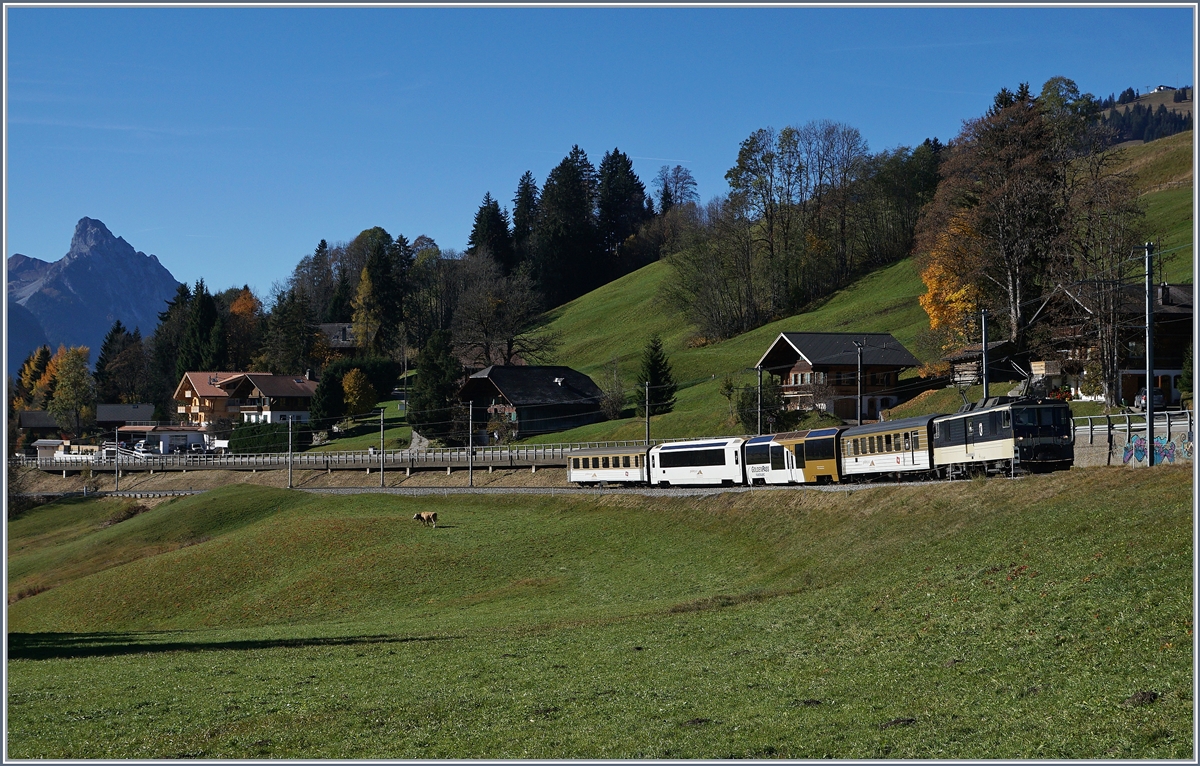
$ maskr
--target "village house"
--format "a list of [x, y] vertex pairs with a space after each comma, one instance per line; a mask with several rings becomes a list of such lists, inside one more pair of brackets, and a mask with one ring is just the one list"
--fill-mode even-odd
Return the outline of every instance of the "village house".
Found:
[[228, 409], [228, 393], [218, 386], [221, 381], [240, 375], [242, 373], [228, 371], [222, 372], [194, 371], [185, 373], [172, 396], [177, 403], [177, 413], [182, 424], [206, 426], [220, 420], [233, 419], [237, 413]]
[[919, 361], [891, 335], [886, 333], [835, 333], [783, 332], [777, 337], [755, 366], [779, 379], [788, 409], [822, 409], [844, 419], [856, 419], [858, 404], [858, 344], [862, 345], [862, 413], [864, 419], [876, 419], [882, 410], [892, 407], [911, 396], [898, 384], [901, 371], [920, 365]]
[[233, 416], [240, 416], [240, 421], [248, 423], [264, 423], [309, 422], [311, 403], [318, 383], [305, 376], [281, 375], [251, 372], [237, 374], [220, 382], [218, 386], [225, 394], [227, 411]]
[[[1050, 299], [1066, 306], [1058, 309], [1075, 311], [1075, 321], [1064, 322], [1055, 328], [1053, 339], [1056, 355], [1032, 361], [1031, 368], [1034, 383], [1048, 388], [1058, 386], [1071, 391], [1073, 398], [1084, 398], [1079, 389], [1083, 376], [1081, 372], [1087, 361], [1097, 354], [1092, 317], [1097, 310], [1098, 296], [1081, 289], [1061, 289]], [[1178, 405], [1181, 395], [1179, 386], [1186, 349], [1193, 343], [1194, 286], [1190, 284], [1174, 284], [1162, 283], [1152, 290], [1154, 334], [1154, 378], [1151, 385], [1162, 389], [1166, 403]], [[1145, 363], [1145, 287], [1139, 283], [1122, 286], [1117, 306], [1121, 320], [1121, 385], [1118, 398], [1130, 406], [1139, 390], [1146, 386]]]
[[459, 401], [471, 403], [476, 424], [481, 428], [498, 416], [510, 422], [510, 437], [527, 436], [569, 429], [604, 420], [599, 404], [603, 393], [589, 377], [566, 366], [520, 366], [490, 366], [470, 376], [459, 393]]

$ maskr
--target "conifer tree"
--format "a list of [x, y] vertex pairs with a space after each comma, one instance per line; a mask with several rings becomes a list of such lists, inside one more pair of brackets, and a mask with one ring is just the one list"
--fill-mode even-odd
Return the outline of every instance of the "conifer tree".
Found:
[[99, 402], [115, 402], [119, 400], [119, 392], [113, 384], [110, 368], [113, 363], [123, 351], [133, 343], [133, 336], [118, 319], [114, 323], [106, 335], [101, 347], [95, 367], [93, 378], [95, 383], [96, 396]]
[[526, 171], [519, 180], [515, 196], [513, 200], [512, 235], [514, 262], [517, 266], [531, 262], [533, 257], [532, 246], [532, 238], [537, 219], [539, 202], [539, 191], [531, 171]]
[[675, 404], [676, 385], [669, 360], [666, 355], [660, 335], [656, 332], [651, 337], [643, 352], [639, 382], [643, 388], [642, 395], [638, 397], [638, 416], [645, 417], [645, 384], [649, 382], [649, 393], [650, 415], [664, 414], [672, 411]]
[[442, 438], [450, 433], [453, 426], [454, 410], [461, 372], [461, 364], [453, 357], [450, 332], [437, 329], [417, 357], [415, 382], [410, 390], [408, 405], [408, 420], [412, 427], [427, 438]]
[[581, 295], [600, 283], [601, 275], [596, 267], [596, 257], [599, 249], [596, 220], [597, 179], [595, 170], [582, 149], [577, 144], [563, 161], [552, 170], [543, 186], [534, 236], [535, 277], [549, 306], [556, 306]]
[[598, 170], [597, 214], [600, 245], [610, 270], [605, 279], [612, 279], [630, 270], [621, 261], [623, 246], [648, 217], [646, 206], [647, 197], [645, 187], [634, 171], [631, 159], [615, 147], [603, 157]]
[[468, 241], [467, 254], [472, 255], [489, 254], [501, 270], [503, 276], [507, 276], [515, 270], [516, 264], [507, 211], [501, 210], [497, 201], [492, 198], [488, 192], [485, 196], [475, 216], [472, 230]]

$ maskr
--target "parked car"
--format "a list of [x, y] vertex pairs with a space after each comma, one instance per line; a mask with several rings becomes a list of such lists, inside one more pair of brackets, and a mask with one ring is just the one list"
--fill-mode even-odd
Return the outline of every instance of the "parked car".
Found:
[[145, 440], [141, 440], [134, 444], [134, 450], [135, 455], [144, 457], [144, 456], [160, 454], [156, 446], [148, 446]]
[[199, 442], [190, 444], [188, 451], [191, 454], [196, 455], [205, 454], [209, 452], [206, 444], [201, 442]]
[[[1146, 406], [1146, 388], [1142, 387], [1135, 396], [1133, 404], [1133, 409], [1145, 411]], [[1165, 397], [1161, 388], [1155, 388], [1153, 395], [1153, 406], [1156, 411], [1162, 411], [1165, 406]]]

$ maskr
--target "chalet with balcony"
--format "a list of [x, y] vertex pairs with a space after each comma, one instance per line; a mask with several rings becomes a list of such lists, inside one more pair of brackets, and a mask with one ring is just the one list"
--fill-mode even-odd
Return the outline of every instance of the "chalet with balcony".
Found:
[[920, 362], [892, 336], [886, 333], [831, 333], [785, 332], [779, 335], [755, 366], [776, 377], [782, 386], [783, 395], [789, 409], [822, 409], [844, 419], [854, 420], [857, 416], [858, 376], [858, 343], [862, 346], [863, 396], [862, 411], [864, 419], [877, 419], [880, 411], [894, 406], [909, 397], [899, 385], [898, 376], [903, 370], [918, 366]]
[[241, 374], [237, 372], [218, 372], [197, 371], [185, 373], [173, 395], [181, 424], [206, 426], [223, 419], [236, 419], [238, 412], [227, 409], [228, 394], [218, 385], [223, 381]]
[[[1092, 288], [1060, 288], [1049, 300], [1058, 304], [1057, 311], [1062, 317], [1053, 329], [1053, 342], [1058, 356], [1035, 360], [1032, 364], [1035, 380], [1042, 376], [1045, 384], [1061, 385], [1072, 390], [1074, 396], [1081, 396], [1078, 388], [1083, 375], [1065, 373], [1066, 368], [1080, 368], [1098, 353], [1095, 337], [1097, 315], [1105, 312], [1119, 316], [1121, 385], [1118, 397], [1131, 404], [1139, 389], [1145, 385], [1145, 287], [1141, 284], [1125, 284], [1115, 294]], [[1152, 288], [1152, 307], [1154, 330], [1154, 378], [1152, 385], [1161, 389], [1167, 403], [1180, 402], [1179, 384], [1186, 350], [1193, 342], [1194, 288], [1192, 284], [1162, 284]]]
[[228, 411], [245, 423], [262, 423], [309, 422], [309, 413], [317, 382], [305, 376], [282, 375], [250, 372], [237, 374], [220, 382], [218, 387], [226, 394]]
[[527, 436], [564, 430], [604, 420], [600, 407], [602, 393], [589, 376], [565, 366], [514, 365], [510, 366], [490, 366], [470, 376], [459, 393], [459, 401], [471, 403], [476, 423], [483, 427], [488, 421], [498, 417], [507, 419], [512, 425], [511, 436]]

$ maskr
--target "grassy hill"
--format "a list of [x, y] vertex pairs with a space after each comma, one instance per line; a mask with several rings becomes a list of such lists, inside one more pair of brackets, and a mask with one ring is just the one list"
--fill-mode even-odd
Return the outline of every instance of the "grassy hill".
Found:
[[[318, 496], [245, 485], [174, 500], [134, 515], [117, 500], [78, 500], [47, 505], [9, 522], [8, 756], [14, 758], [724, 758], [1189, 758], [1193, 749], [1192, 524], [1189, 470], [1170, 466], [1152, 470], [1094, 469], [1024, 479], [862, 487], [853, 491], [765, 490], [703, 498], [631, 496]], [[438, 510], [439, 528], [426, 529], [410, 519], [417, 510]]]
[[[664, 262], [655, 263], [600, 288], [549, 313], [548, 327], [561, 333], [566, 341], [556, 360], [586, 373], [603, 386], [607, 367], [615, 357], [628, 390], [633, 389], [642, 351], [653, 331], [659, 330], [681, 387], [675, 412], [652, 419], [652, 437], [667, 438], [699, 434], [730, 435], [743, 430], [730, 418], [728, 401], [718, 393], [723, 376], [733, 374], [738, 385], [751, 386], [756, 379], [751, 369], [777, 335], [782, 331], [888, 332], [917, 354], [916, 336], [928, 327], [928, 320], [917, 300], [925, 290], [912, 260], [905, 260], [862, 278], [810, 310], [725, 341], [697, 347], [689, 345], [694, 332], [661, 296], [660, 287], [670, 276], [670, 267]], [[1191, 283], [1193, 276], [1192, 163], [1193, 131], [1122, 149], [1122, 166], [1133, 175], [1146, 207], [1148, 229], [1162, 256], [1166, 281]], [[643, 438], [645, 431], [644, 420], [627, 418], [534, 438], [530, 442], [588, 441]], [[949, 392], [950, 399], [960, 401], [956, 392]]]

